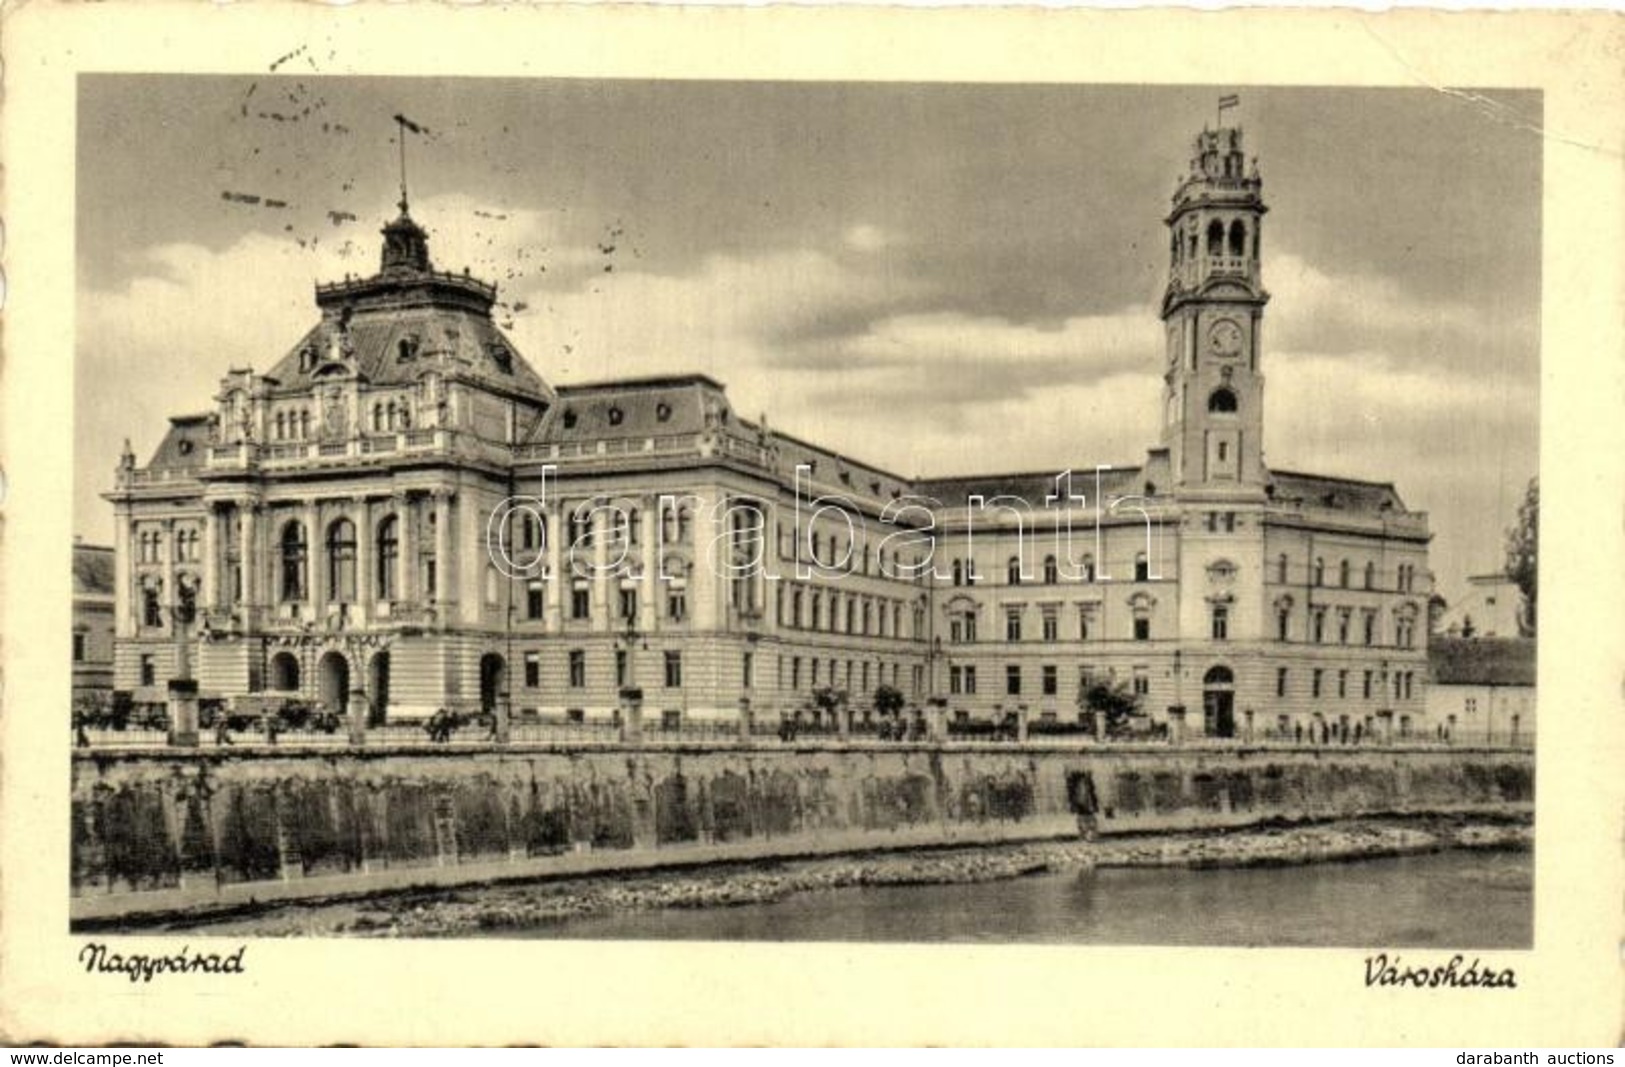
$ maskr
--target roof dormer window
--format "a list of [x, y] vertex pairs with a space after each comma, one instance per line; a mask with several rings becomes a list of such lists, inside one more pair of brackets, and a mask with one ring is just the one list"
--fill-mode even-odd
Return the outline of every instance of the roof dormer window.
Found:
[[610, 425], [615, 426], [621, 425], [624, 420], [624, 413], [621, 408], [613, 406], [608, 409], [607, 416]]
[[577, 413], [572, 409], [566, 409], [562, 415], [563, 424], [565, 429], [575, 429], [578, 419]]

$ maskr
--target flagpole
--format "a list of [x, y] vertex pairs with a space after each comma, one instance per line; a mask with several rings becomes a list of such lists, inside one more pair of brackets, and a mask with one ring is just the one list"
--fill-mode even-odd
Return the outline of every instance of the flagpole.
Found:
[[401, 116], [396, 116], [397, 123], [400, 160], [400, 176], [401, 198], [399, 206], [404, 215], [408, 209], [408, 201], [406, 171], [405, 132], [405, 125]]

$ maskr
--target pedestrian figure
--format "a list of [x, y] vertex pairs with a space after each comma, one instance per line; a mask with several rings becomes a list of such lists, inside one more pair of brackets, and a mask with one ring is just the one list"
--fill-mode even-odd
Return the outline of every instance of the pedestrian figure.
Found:
[[216, 720], [216, 745], [229, 746], [233, 744], [230, 736], [229, 721], [225, 713], [220, 713]]
[[75, 742], [77, 747], [84, 748], [90, 747], [91, 742], [86, 728], [84, 715], [75, 712], [73, 722], [75, 733]]

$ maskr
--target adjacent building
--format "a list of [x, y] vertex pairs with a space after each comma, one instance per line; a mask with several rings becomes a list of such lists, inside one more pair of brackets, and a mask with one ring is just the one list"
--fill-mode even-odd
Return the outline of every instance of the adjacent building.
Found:
[[1465, 638], [1435, 635], [1430, 644], [1430, 680], [1423, 733], [1460, 742], [1516, 743], [1533, 741], [1536, 727], [1536, 644], [1533, 639], [1498, 637]]
[[1468, 590], [1457, 602], [1448, 606], [1438, 621], [1437, 629], [1448, 636], [1465, 638], [1480, 637], [1516, 638], [1527, 635], [1524, 601], [1518, 585], [1503, 573], [1490, 573], [1468, 577]]
[[114, 680], [114, 643], [116, 600], [115, 560], [113, 547], [90, 545], [76, 541], [73, 547], [72, 662], [72, 696], [75, 709], [102, 708], [110, 702]]
[[1202, 131], [1169, 211], [1161, 438], [1140, 463], [1101, 468], [1087, 456], [1072, 471], [913, 478], [740, 417], [720, 381], [694, 374], [553, 387], [492, 322], [493, 285], [433, 268], [426, 235], [406, 207], [386, 227], [378, 274], [316, 287], [317, 323], [266, 371], [229, 368], [209, 409], [178, 417], [144, 465], [126, 448], [111, 494], [117, 529], [117, 687], [148, 691], [173, 676], [194, 677], [206, 697], [295, 696], [381, 720], [427, 716], [441, 706], [576, 720], [612, 717], [630, 690], [660, 722], [780, 715], [809, 705], [818, 689], [842, 689], [860, 709], [885, 684], [917, 704], [939, 699], [959, 718], [1076, 718], [1080, 684], [1101, 677], [1132, 687], [1150, 714], [1206, 736], [1328, 736], [1388, 731], [1423, 714], [1427, 672], [1428, 524], [1388, 483], [1295, 472], [1264, 459], [1263, 183], [1236, 127]]

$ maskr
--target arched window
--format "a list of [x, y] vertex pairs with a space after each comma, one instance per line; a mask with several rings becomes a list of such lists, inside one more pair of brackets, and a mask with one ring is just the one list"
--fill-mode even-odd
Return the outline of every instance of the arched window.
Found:
[[397, 427], [397, 405], [394, 400], [390, 400], [387, 405], [385, 426], [387, 430], [394, 431]]
[[275, 435], [278, 440], [286, 439], [286, 419], [284, 413], [279, 412], [276, 416], [275, 421]]
[[1193, 229], [1188, 235], [1187, 248], [1187, 258], [1194, 260], [1197, 254], [1198, 242], [1198, 236]]
[[142, 591], [143, 613], [143, 625], [150, 627], [158, 627], [162, 625], [162, 616], [161, 612], [162, 580], [154, 578], [144, 585]]
[[1148, 558], [1144, 552], [1136, 553], [1135, 562], [1135, 576], [1134, 580], [1141, 582], [1149, 580]]
[[1365, 568], [1364, 575], [1364, 588], [1368, 590], [1375, 589], [1375, 563], [1368, 561]]
[[1243, 223], [1239, 219], [1232, 221], [1229, 231], [1229, 254], [1233, 257], [1241, 257], [1245, 255], [1246, 243], [1246, 235]]
[[1011, 585], [1021, 585], [1022, 573], [1021, 562], [1019, 556], [1013, 556], [1008, 560], [1007, 567], [1007, 582]]
[[811, 602], [810, 629], [817, 630], [821, 628], [822, 618], [822, 600], [820, 595], [815, 592], [812, 596]]
[[338, 519], [329, 526], [326, 539], [327, 573], [327, 597], [330, 602], [346, 603], [354, 601], [356, 591], [355, 574], [356, 552], [355, 527], [348, 519]]
[[1092, 583], [1096, 580], [1095, 562], [1092, 554], [1086, 554], [1083, 558], [1082, 565], [1083, 577], [1084, 581]]
[[1045, 557], [1043, 568], [1043, 578], [1044, 584], [1049, 585], [1057, 584], [1058, 580], [1058, 566], [1056, 558], [1052, 555]]
[[286, 601], [301, 601], [307, 599], [306, 588], [307, 541], [303, 523], [290, 522], [283, 529], [281, 537], [281, 600]]
[[1177, 232], [1170, 232], [1170, 253], [1172, 261], [1177, 265], [1181, 257], [1181, 242]]
[[396, 576], [398, 561], [397, 519], [393, 516], [388, 516], [379, 525], [377, 535], [377, 565], [375, 585], [378, 600], [391, 602], [396, 596]]
[[1207, 233], [1207, 255], [1212, 256], [1218, 256], [1223, 254], [1225, 235], [1225, 228], [1223, 222], [1218, 220], [1214, 220], [1210, 223]]
[[1314, 586], [1323, 586], [1325, 581], [1325, 566], [1323, 558], [1317, 557], [1314, 562], [1313, 566], [1312, 581]]
[[1350, 572], [1350, 563], [1347, 559], [1343, 559], [1340, 563], [1339, 568], [1339, 586], [1345, 588], [1349, 588]]
[[801, 628], [803, 624], [803, 593], [798, 589], [793, 593], [792, 600], [792, 620], [791, 625], [797, 628]]
[[1239, 407], [1235, 392], [1222, 386], [1211, 393], [1208, 400], [1208, 412], [1213, 413], [1235, 413]]
[[310, 421], [311, 419], [309, 410], [305, 410], [300, 413], [300, 426], [299, 437], [302, 439], [308, 438], [310, 431]]
[[1278, 557], [1278, 568], [1277, 581], [1283, 585], [1288, 582], [1288, 571], [1289, 563], [1287, 554], [1283, 553]]

